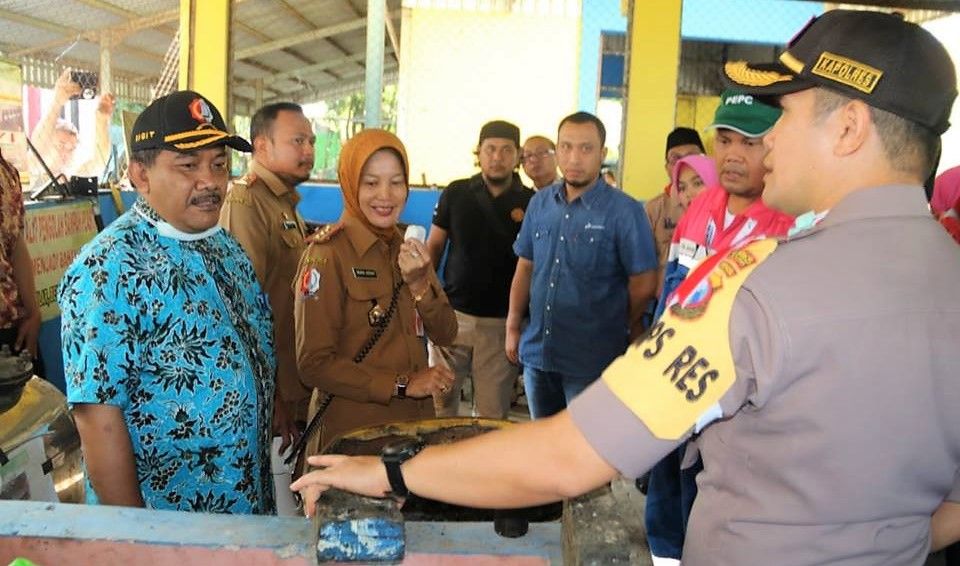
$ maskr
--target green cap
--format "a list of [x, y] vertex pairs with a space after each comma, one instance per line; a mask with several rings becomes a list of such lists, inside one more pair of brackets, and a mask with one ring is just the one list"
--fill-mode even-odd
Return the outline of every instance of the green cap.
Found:
[[760, 137], [767, 133], [779, 118], [781, 113], [780, 109], [760, 102], [758, 98], [752, 95], [733, 90], [725, 90], [721, 96], [720, 104], [716, 111], [714, 121], [707, 129], [723, 128], [732, 130], [749, 137]]

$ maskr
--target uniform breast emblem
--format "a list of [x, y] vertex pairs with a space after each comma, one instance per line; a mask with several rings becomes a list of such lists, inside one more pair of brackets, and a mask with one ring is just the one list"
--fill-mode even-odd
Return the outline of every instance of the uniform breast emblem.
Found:
[[319, 289], [321, 281], [321, 273], [315, 268], [310, 268], [304, 272], [300, 282], [300, 292], [301, 296], [308, 297], [315, 296]]

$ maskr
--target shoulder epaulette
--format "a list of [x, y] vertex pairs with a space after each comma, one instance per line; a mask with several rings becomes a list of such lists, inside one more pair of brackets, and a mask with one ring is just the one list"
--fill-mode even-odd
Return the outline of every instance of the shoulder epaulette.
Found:
[[343, 230], [344, 224], [341, 220], [334, 223], [325, 225], [307, 238], [307, 244], [320, 244], [328, 242], [334, 238], [339, 233]]
[[248, 205], [252, 204], [251, 196], [249, 192], [251, 185], [258, 179], [254, 172], [249, 172], [232, 182], [226, 196], [226, 202]]

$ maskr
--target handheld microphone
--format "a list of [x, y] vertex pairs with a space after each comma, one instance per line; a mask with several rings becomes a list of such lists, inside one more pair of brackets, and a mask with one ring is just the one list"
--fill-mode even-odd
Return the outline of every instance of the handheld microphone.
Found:
[[425, 228], [419, 225], [411, 224], [406, 229], [404, 236], [404, 240], [413, 239], [418, 241], [421, 243], [425, 243], [427, 233]]

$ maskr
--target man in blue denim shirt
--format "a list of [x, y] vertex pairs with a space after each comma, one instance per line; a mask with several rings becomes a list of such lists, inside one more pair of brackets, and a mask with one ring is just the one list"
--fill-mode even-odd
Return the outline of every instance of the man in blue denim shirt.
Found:
[[[514, 248], [519, 258], [511, 289], [506, 344], [508, 358], [524, 365], [524, 382], [532, 418], [539, 418], [555, 414], [598, 377], [603, 369], [626, 349], [630, 338], [641, 333], [640, 316], [655, 292], [657, 259], [650, 226], [640, 203], [598, 178], [605, 155], [605, 127], [597, 117], [581, 111], [561, 120], [556, 153], [564, 180], [541, 190], [532, 198]], [[529, 306], [529, 323], [521, 334], [521, 324]]]

